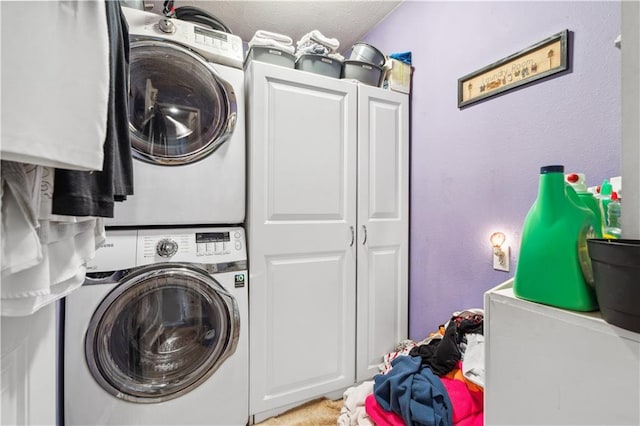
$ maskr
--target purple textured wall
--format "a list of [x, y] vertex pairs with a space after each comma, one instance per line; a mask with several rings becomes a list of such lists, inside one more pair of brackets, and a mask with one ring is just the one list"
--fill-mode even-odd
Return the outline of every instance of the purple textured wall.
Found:
[[[585, 172], [588, 186], [597, 185], [603, 178], [620, 175], [620, 50], [613, 45], [620, 32], [620, 2], [421, 2], [407, 1], [370, 32], [364, 39], [386, 53], [412, 51], [414, 71], [412, 92], [410, 270], [410, 338], [420, 339], [449, 318], [454, 311], [482, 306], [485, 291], [513, 276], [519, 252], [520, 233], [525, 216], [537, 194], [539, 166], [564, 163], [566, 171]], [[565, 29], [571, 30], [571, 70], [459, 110], [457, 106], [457, 79]], [[489, 235], [495, 231], [505, 231], [511, 250], [511, 269], [509, 273], [493, 271]]]

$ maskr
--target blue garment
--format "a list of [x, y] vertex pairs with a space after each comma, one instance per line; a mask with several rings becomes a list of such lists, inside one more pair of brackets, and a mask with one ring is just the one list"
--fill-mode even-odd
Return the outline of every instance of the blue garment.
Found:
[[432, 426], [452, 426], [452, 414], [453, 408], [446, 389], [439, 378], [427, 367], [421, 367], [421, 357], [401, 356], [392, 361], [392, 369], [385, 375], [380, 374], [374, 377], [374, 395], [381, 408], [387, 411], [392, 411], [402, 417], [407, 426], [419, 426], [423, 425]]
[[398, 60], [409, 65], [413, 64], [412, 63], [412, 56], [410, 51], [406, 52], [398, 53], [393, 53], [389, 55], [390, 58]]

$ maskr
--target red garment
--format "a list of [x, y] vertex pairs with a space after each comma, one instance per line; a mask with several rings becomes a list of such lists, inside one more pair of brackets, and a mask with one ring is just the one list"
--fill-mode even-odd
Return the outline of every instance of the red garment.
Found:
[[446, 375], [440, 378], [447, 391], [453, 406], [453, 422], [454, 426], [483, 426], [483, 390], [478, 386], [466, 380], [463, 375], [461, 369], [461, 362], [459, 362], [456, 368]]
[[404, 421], [400, 416], [393, 412], [382, 409], [376, 400], [374, 394], [369, 394], [365, 400], [365, 411], [372, 421], [378, 426], [404, 426]]

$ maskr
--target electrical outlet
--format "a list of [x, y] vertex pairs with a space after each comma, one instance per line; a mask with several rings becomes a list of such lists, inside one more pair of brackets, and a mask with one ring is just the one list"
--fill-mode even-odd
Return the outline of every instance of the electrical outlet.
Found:
[[501, 271], [509, 272], [510, 248], [509, 246], [504, 246], [499, 249], [494, 249], [493, 254], [493, 269]]

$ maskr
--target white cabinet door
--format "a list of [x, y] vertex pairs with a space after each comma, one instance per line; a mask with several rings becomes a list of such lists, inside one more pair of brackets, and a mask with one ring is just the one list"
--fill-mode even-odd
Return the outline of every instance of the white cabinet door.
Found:
[[255, 62], [247, 68], [249, 189], [247, 217], [250, 279], [250, 412], [255, 414], [321, 395], [353, 384], [355, 376], [355, 332], [356, 328], [355, 245], [352, 229], [356, 222], [356, 141], [357, 85], [291, 69]]
[[358, 155], [358, 228], [357, 273], [357, 381], [367, 380], [379, 372], [378, 367], [385, 353], [392, 351], [395, 345], [408, 336], [408, 167], [409, 152], [408, 96], [398, 93], [368, 86], [359, 85]]

